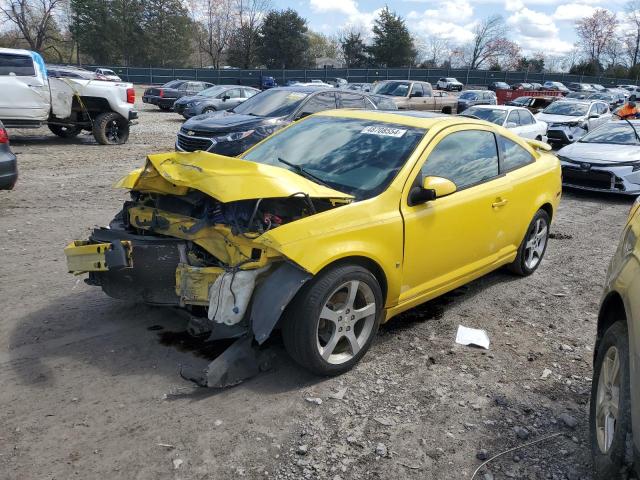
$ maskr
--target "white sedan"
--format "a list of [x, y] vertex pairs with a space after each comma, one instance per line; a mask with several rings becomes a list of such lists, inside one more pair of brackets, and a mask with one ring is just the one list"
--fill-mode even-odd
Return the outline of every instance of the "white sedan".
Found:
[[512, 130], [521, 137], [539, 140], [547, 142], [547, 134], [548, 124], [535, 118], [530, 111], [525, 108], [513, 106], [499, 105], [476, 105], [465, 110], [463, 116], [470, 116], [491, 122]]

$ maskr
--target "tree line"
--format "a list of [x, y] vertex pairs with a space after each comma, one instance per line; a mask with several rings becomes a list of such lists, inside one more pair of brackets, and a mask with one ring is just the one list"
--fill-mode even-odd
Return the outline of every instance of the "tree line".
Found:
[[0, 46], [28, 48], [42, 53], [49, 62], [65, 63], [118, 65], [122, 66], [211, 67], [233, 66], [240, 68], [315, 68], [318, 59], [324, 58], [350, 68], [393, 67], [461, 68], [503, 70], [523, 70], [534, 72], [562, 70], [591, 75], [604, 74], [621, 77], [635, 76], [640, 68], [640, 0], [630, 0], [621, 16], [599, 8], [593, 15], [576, 22], [576, 43], [574, 49], [562, 58], [541, 52], [525, 55], [518, 44], [508, 39], [508, 29], [502, 16], [495, 15], [479, 20], [471, 30], [471, 41], [461, 44], [438, 38], [412, 34], [403, 18], [387, 7], [381, 10], [370, 31], [361, 26], [350, 26], [331, 36], [312, 31], [307, 21], [293, 9], [275, 10], [269, 0], [0, 0], [0, 13], [5, 27], [0, 35]]

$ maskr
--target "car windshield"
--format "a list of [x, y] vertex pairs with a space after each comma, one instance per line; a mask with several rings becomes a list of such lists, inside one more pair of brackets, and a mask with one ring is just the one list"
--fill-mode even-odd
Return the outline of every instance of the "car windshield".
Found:
[[453, 78], [447, 78], [446, 81], [451, 82], [457, 82], [457, 79]]
[[565, 116], [582, 116], [586, 114], [588, 109], [588, 104], [581, 103], [565, 102], [555, 102], [544, 109], [543, 113], [548, 114], [560, 115]]
[[232, 110], [235, 113], [255, 116], [272, 117], [277, 117], [286, 116], [294, 112], [296, 109], [309, 94], [305, 92], [286, 90], [267, 90], [251, 97]]
[[470, 100], [474, 100], [477, 99], [477, 95], [474, 93], [469, 91], [464, 93], [458, 98]]
[[475, 107], [471, 107], [464, 111], [464, 115], [472, 115], [480, 119], [499, 125], [503, 125], [504, 120], [506, 116], [507, 111], [502, 109], [484, 108]]
[[407, 96], [409, 90], [410, 84], [409, 82], [402, 82], [393, 81], [381, 83], [375, 90], [374, 93], [384, 95], [403, 97]]
[[224, 92], [227, 88], [220, 86], [215, 86], [208, 88], [198, 93], [199, 96], [210, 97], [215, 97], [220, 94]]
[[168, 88], [178, 88], [185, 82], [183, 81], [176, 80], [172, 81], [166, 83], [161, 87]]
[[107, 69], [103, 69], [102, 72], [104, 74], [111, 75], [115, 75], [115, 72], [111, 70]]
[[372, 120], [315, 116], [298, 123], [269, 138], [244, 155], [242, 158], [260, 163], [286, 168], [284, 162], [291, 163], [293, 172], [301, 168], [309, 174], [337, 190], [353, 195], [359, 200], [374, 197], [386, 189], [426, 133], [425, 129], [415, 128]]
[[528, 102], [530, 97], [525, 96], [523, 97], [519, 97], [513, 100], [512, 103], [515, 103], [519, 105], [523, 105], [527, 103]]
[[[639, 145], [640, 143], [632, 126], [625, 121], [617, 121], [605, 124], [582, 137], [578, 142], [585, 143], [620, 144], [621, 145]], [[634, 124], [635, 129], [636, 129], [640, 135], [640, 125]]]

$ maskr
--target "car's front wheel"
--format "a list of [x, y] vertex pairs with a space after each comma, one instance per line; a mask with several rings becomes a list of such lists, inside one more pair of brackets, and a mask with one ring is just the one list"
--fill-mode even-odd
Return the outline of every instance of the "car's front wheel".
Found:
[[536, 213], [528, 228], [524, 238], [519, 246], [517, 255], [515, 260], [509, 265], [509, 269], [518, 275], [525, 276], [532, 274], [539, 266], [545, 253], [548, 241], [550, 224], [550, 218], [548, 213], [544, 210], [540, 209]]
[[326, 269], [304, 287], [287, 310], [282, 328], [284, 344], [291, 357], [303, 367], [318, 375], [337, 375], [350, 369], [361, 359], [370, 346], [378, 330], [383, 306], [383, 298], [380, 286], [374, 275], [366, 269], [357, 265], [342, 265]]
[[609, 480], [626, 479], [625, 470], [631, 462], [631, 434], [628, 333], [625, 321], [618, 321], [607, 329], [599, 345], [595, 361], [590, 404], [590, 438], [595, 480]]

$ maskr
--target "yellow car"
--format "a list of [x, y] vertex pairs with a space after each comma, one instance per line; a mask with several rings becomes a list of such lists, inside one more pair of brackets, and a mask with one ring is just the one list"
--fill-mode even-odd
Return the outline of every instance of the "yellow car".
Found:
[[[310, 116], [269, 137], [236, 159], [202, 152], [149, 155], [146, 165], [118, 182], [118, 186], [132, 190], [130, 198], [108, 228], [95, 229], [88, 240], [74, 242], [65, 249], [70, 273], [89, 272], [88, 283], [100, 286], [109, 296], [189, 309], [192, 316], [190, 329], [219, 338], [240, 338], [233, 359], [252, 357], [246, 350], [253, 339], [262, 345], [276, 326], [281, 328], [286, 349], [298, 363], [317, 374], [334, 375], [350, 369], [368, 350], [381, 322], [507, 264], [517, 274], [530, 275], [539, 266], [546, 248], [550, 225], [561, 196], [561, 166], [548, 145], [532, 140], [526, 141], [499, 126], [478, 120], [418, 112], [388, 112], [337, 110]], [[211, 365], [202, 383], [215, 384]]]
[[638, 383], [640, 364], [640, 197], [633, 205], [616, 252], [609, 267], [598, 319], [596, 345], [594, 351], [594, 369], [590, 407], [590, 422], [591, 444], [595, 480], [628, 479], [629, 467], [635, 463], [636, 470], [640, 464], [640, 387]]

